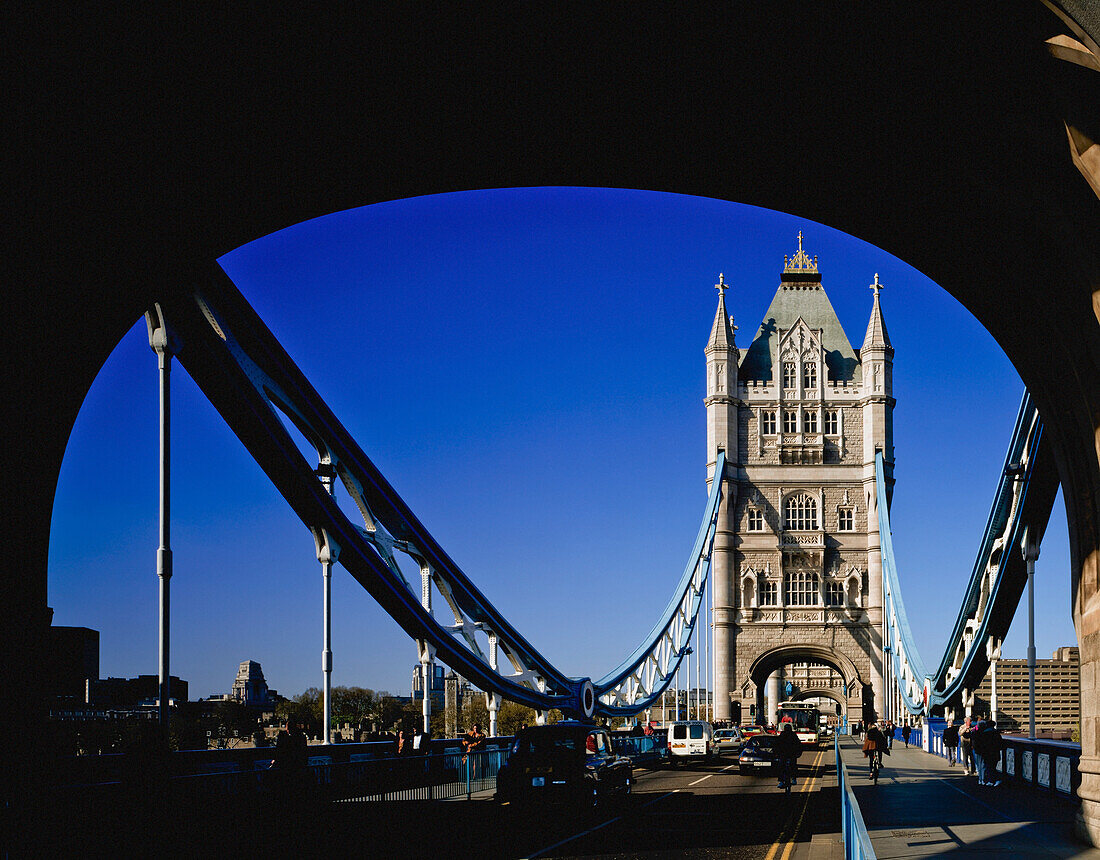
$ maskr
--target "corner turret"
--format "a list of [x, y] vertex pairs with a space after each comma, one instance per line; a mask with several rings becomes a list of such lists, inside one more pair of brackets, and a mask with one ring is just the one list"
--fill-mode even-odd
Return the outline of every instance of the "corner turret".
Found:
[[706, 405], [708, 434], [707, 446], [708, 462], [708, 483], [713, 477], [713, 470], [718, 450], [725, 450], [728, 463], [732, 465], [739, 461], [738, 442], [737, 406], [738, 368], [740, 353], [735, 344], [734, 333], [736, 329], [726, 309], [725, 292], [728, 286], [724, 281], [724, 275], [720, 273], [718, 282], [715, 286], [719, 293], [718, 305], [709, 340], [705, 350], [707, 369]]

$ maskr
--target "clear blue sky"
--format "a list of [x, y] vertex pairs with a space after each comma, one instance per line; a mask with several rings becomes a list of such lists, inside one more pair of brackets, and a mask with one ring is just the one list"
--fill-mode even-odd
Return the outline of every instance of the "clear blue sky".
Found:
[[[932, 669], [939, 662], [970, 572], [1022, 392], [1019, 377], [986, 331], [949, 295], [913, 268], [870, 245], [807, 219], [722, 201], [643, 191], [555, 188], [466, 192], [391, 202], [329, 215], [257, 240], [221, 258], [222, 265], [347, 428], [444, 547], [519, 630], [568, 674], [599, 678], [635, 648], [671, 594], [689, 553], [705, 500], [704, 348], [716, 306], [718, 272], [724, 272], [740, 348], [746, 349], [778, 284], [784, 254], [793, 254], [799, 229], [850, 341], [859, 350], [870, 310], [872, 276], [880, 274], [884, 314], [894, 346], [896, 481], [892, 518], [903, 593], [922, 656]], [[240, 660], [259, 660], [270, 685], [288, 696], [320, 683], [322, 580], [311, 537], [178, 364], [173, 381], [173, 673], [190, 681], [191, 698], [229, 691]], [[101, 677], [156, 674], [157, 376], [143, 321], [137, 320], [97, 377], [72, 434], [58, 485], [49, 553], [49, 598], [55, 624], [93, 627], [101, 632]], [[407, 694], [416, 648], [350, 577], [338, 567], [334, 585], [334, 682]], [[1064, 511], [1059, 500], [1037, 570], [1038, 655], [1073, 643]], [[1021, 608], [1003, 652], [1010, 658], [1026, 654], [1026, 608]]]

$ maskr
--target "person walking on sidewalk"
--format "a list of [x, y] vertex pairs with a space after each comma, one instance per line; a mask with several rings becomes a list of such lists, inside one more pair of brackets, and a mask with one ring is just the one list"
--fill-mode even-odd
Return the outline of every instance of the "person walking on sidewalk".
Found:
[[964, 774], [970, 775], [976, 772], [976, 766], [972, 746], [972, 733], [973, 727], [971, 722], [971, 718], [967, 716], [959, 730], [960, 756], [962, 762], [964, 766]]
[[973, 740], [974, 752], [978, 758], [979, 774], [979, 785], [992, 786], [999, 786], [1001, 782], [997, 775], [997, 767], [1003, 742], [995, 721], [990, 718], [981, 721], [974, 733]]
[[955, 726], [953, 720], [948, 720], [942, 735], [942, 741], [950, 767], [955, 766], [956, 760], [957, 748], [959, 744], [959, 727]]
[[902, 735], [905, 745], [907, 750], [909, 746], [909, 741], [911, 736], [912, 728], [910, 724], [907, 721], [902, 728]]

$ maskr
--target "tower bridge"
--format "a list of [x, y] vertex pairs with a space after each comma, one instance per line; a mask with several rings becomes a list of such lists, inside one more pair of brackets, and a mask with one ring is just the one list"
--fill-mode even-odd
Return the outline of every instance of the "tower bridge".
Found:
[[[749, 347], [741, 356], [726, 302], [727, 286], [720, 275], [718, 306], [706, 350], [708, 482], [718, 477], [724, 487], [714, 548], [716, 717], [725, 720], [749, 713], [763, 714], [766, 688], [768, 722], [774, 722], [779, 677], [784, 661], [813, 658], [841, 672], [847, 692], [846, 711], [870, 720], [883, 701], [881, 549], [879, 544], [875, 486], [875, 453], [884, 453], [884, 480], [891, 486], [894, 456], [892, 369], [894, 355], [880, 305], [880, 283], [876, 272], [866, 337], [857, 357], [825, 292], [817, 258], [808, 255], [799, 232], [797, 250], [784, 261], [779, 286]], [[720, 452], [727, 456], [724, 471], [715, 466]]]
[[[291, 395], [312, 390], [272, 352], [234, 370], [191, 298], [196, 288], [233, 308], [212, 261], [253, 238], [334, 210], [444, 190], [546, 184], [652, 188], [736, 200], [814, 218], [879, 246], [925, 273], [966, 305], [1003, 348], [1028, 387], [973, 572], [945, 653], [934, 669], [915, 652], [889, 541], [890, 450], [848, 454], [812, 406], [802, 348], [819, 345], [818, 393], [835, 400], [846, 432], [852, 416], [887, 416], [887, 360], [858, 370], [814, 321], [787, 329], [802, 332], [792, 388], [772, 391], [756, 376], [732, 383], [730, 342], [713, 409], [731, 421], [708, 446], [722, 522], [708, 527], [650, 651], [629, 658], [603, 689], [650, 696], [683, 643], [704, 579], [724, 582], [714, 645], [727, 655], [725, 693], [751, 702], [757, 688], [787, 659], [817, 659], [809, 649], [759, 660], [755, 679], [742, 659], [741, 629], [770, 624], [807, 625], [812, 606], [763, 606], [762, 598], [813, 595], [813, 575], [829, 600], [830, 553], [855, 551], [839, 539], [840, 508], [850, 506], [855, 535], [866, 534], [866, 563], [840, 568], [846, 606], [866, 612], [870, 637], [881, 629], [881, 694], [875, 687], [873, 642], [863, 663], [833, 667], [859, 679], [879, 710], [965, 709], [1028, 581], [1058, 481], [1067, 507], [1071, 561], [1067, 583], [1082, 656], [1081, 827], [1100, 840], [1100, 466], [1096, 444], [1100, 398], [1098, 95], [1099, 23], [1092, 5], [1074, 0], [1022, 0], [997, 6], [859, 6], [837, 10], [784, 2], [741, 10], [682, 35], [632, 9], [608, 55], [593, 63], [590, 43], [569, 62], [575, 21], [486, 21], [463, 41], [449, 24], [378, 22], [374, 51], [326, 20], [321, 42], [305, 26], [276, 58], [267, 38], [225, 50], [226, 26], [125, 27], [43, 17], [28, 27], [26, 81], [42, 88], [17, 100], [25, 168], [15, 181], [29, 212], [15, 220], [31, 241], [13, 258], [6, 360], [9, 518], [2, 630], [11, 700], [32, 703], [9, 729], [27, 742], [5, 752], [6, 808], [21, 812], [42, 806], [36, 764], [49, 758], [42, 732], [41, 648], [50, 619], [45, 580], [50, 513], [65, 446], [81, 402], [105, 358], [134, 319], [159, 303], [197, 338], [182, 342], [190, 363], [216, 376], [222, 363], [243, 384], [253, 368], [292, 385], [275, 399], [294, 412]], [[429, 613], [391, 573], [386, 556], [421, 535], [418, 521], [339, 433], [325, 438], [373, 515], [396, 524], [382, 534], [338, 519], [314, 468], [264, 452], [265, 466], [318, 530], [318, 553], [355, 566], [379, 599], [429, 643]], [[539, 706], [568, 702], [588, 712], [587, 683], [555, 672], [488, 611], [477, 588], [456, 576], [446, 580], [465, 629], [491, 664], [502, 650], [520, 663], [514, 695]], [[852, 455], [861, 475], [831, 486], [772, 484], [767, 468], [847, 469]], [[501, 76], [496, 39], [543, 33], [548, 51], [514, 51], [514, 75]], [[353, 57], [354, 85], [336, 93], [323, 90], [339, 73], [302, 76], [300, 64], [326, 69], [340, 56]], [[765, 398], [793, 417], [752, 453], [753, 420], [764, 424]], [[451, 566], [441, 547], [416, 545], [430, 578]], [[810, 503], [838, 526], [776, 530], [776, 522], [812, 523]], [[445, 656], [496, 682], [485, 667], [447, 643]], [[296, 415], [314, 431], [331, 429], [327, 408]], [[260, 330], [244, 326], [233, 346], [271, 346]], [[528, 82], [530, 98], [501, 97], [504, 79]], [[733, 436], [750, 447], [739, 461], [716, 443]], [[504, 646], [484, 634], [487, 619], [508, 636]], [[409, 33], [423, 34], [431, 50], [409, 50]], [[873, 620], [875, 582], [881, 582], [881, 625]], [[778, 321], [765, 342], [769, 358], [782, 335]], [[879, 400], [855, 408], [868, 384]], [[876, 522], [882, 571], [873, 571]], [[797, 282], [792, 293], [814, 294], [813, 282]], [[243, 431], [262, 448], [263, 433]]]

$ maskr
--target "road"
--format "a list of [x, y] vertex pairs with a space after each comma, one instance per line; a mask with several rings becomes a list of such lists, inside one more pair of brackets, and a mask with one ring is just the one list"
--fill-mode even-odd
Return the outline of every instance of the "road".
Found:
[[[773, 776], [740, 775], [733, 757], [671, 769], [637, 770], [634, 796], [588, 820], [551, 810], [523, 819], [487, 799], [433, 804], [389, 804], [390, 813], [380, 830], [368, 826], [359, 833], [373, 832], [370, 849], [404, 857], [567, 858], [598, 856], [602, 858], [759, 858], [763, 860], [793, 860], [808, 856], [811, 836], [839, 832], [839, 803], [836, 789], [832, 748], [803, 754], [798, 783], [789, 795], [779, 791]], [[329, 834], [348, 833], [347, 826], [337, 826]], [[372, 820], [384, 810], [363, 810]], [[353, 844], [340, 841], [342, 848], [352, 849]]]
[[734, 757], [658, 770], [637, 769], [634, 795], [588, 817], [550, 808], [527, 816], [492, 801], [490, 792], [473, 800], [357, 802], [316, 805], [307, 798], [277, 806], [245, 805], [228, 796], [201, 803], [157, 804], [155, 793], [146, 798], [147, 807], [112, 811], [99, 808], [53, 810], [29, 830], [27, 846], [36, 852], [62, 856], [78, 851], [84, 856], [107, 856], [197, 853], [207, 857], [362, 856], [448, 860], [452, 858], [648, 858], [758, 858], [762, 860], [817, 860], [831, 856], [831, 848], [809, 842], [814, 835], [839, 832], [839, 805], [832, 748], [802, 754], [798, 784], [789, 795], [778, 790], [774, 776], [739, 775]]

